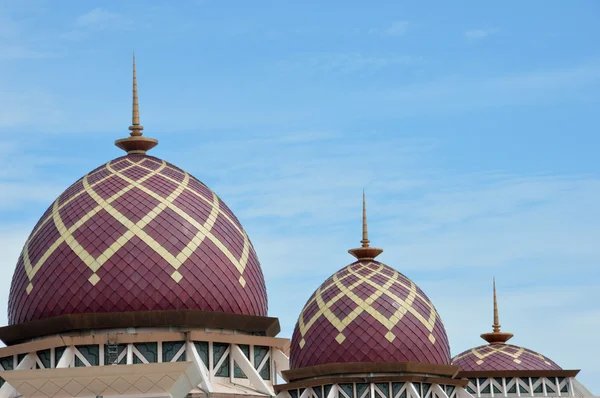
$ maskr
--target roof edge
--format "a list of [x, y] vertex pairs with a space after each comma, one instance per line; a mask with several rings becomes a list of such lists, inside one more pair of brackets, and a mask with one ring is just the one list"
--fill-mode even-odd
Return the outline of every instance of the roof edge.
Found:
[[297, 381], [313, 377], [331, 376], [345, 374], [376, 373], [414, 373], [440, 376], [453, 377], [460, 371], [460, 367], [453, 365], [445, 365], [415, 362], [382, 362], [378, 363], [368, 362], [354, 362], [350, 363], [335, 363], [318, 365], [302, 368], [292, 369], [282, 372], [284, 379], [288, 382]]
[[492, 377], [575, 377], [581, 370], [512, 370], [490, 371], [465, 371], [461, 370], [456, 377], [463, 378]]
[[249, 333], [256, 333], [271, 337], [275, 337], [280, 331], [280, 326], [278, 318], [244, 315], [229, 313], [194, 310], [163, 310], [159, 311], [148, 311], [70, 314], [7, 326], [0, 328], [0, 338], [7, 346], [17, 344], [35, 338], [77, 330], [104, 329], [135, 327], [166, 327], [170, 326], [191, 327], [207, 327], [221, 329], [237, 330]]

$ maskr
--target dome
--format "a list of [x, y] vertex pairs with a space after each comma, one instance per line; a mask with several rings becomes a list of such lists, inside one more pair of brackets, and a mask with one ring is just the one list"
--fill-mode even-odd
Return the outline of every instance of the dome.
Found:
[[329, 277], [311, 296], [301, 312], [291, 340], [290, 367], [296, 369], [320, 365], [340, 363], [392, 363], [411, 362], [444, 365], [450, 365], [450, 350], [445, 328], [434, 306], [422, 290], [412, 281], [394, 269], [374, 259], [384, 250], [369, 246], [366, 211], [366, 200], [363, 191], [363, 208], [362, 221], [363, 237], [360, 248], [348, 250], [357, 260]]
[[267, 316], [267, 297], [264, 279], [258, 259], [248, 236], [231, 210], [205, 185], [183, 170], [158, 158], [139, 153], [132, 153], [108, 162], [82, 177], [57, 198], [40, 219], [27, 240], [18, 261], [11, 285], [8, 313], [10, 325], [70, 314], [189, 309], [247, 315]]
[[434, 306], [422, 290], [413, 282], [392, 268], [375, 260], [361, 259], [341, 269], [325, 281], [311, 296], [301, 313], [292, 337], [290, 361], [292, 369], [332, 363], [346, 363], [416, 362], [436, 364], [450, 364], [448, 339], [442, 322]]
[[518, 346], [507, 344], [488, 344], [468, 350], [456, 356], [452, 360], [452, 365], [460, 366], [463, 371], [532, 371], [563, 370], [556, 363], [544, 356], [534, 351]]
[[496, 286], [496, 282], [494, 277], [493, 286], [493, 298], [494, 316], [493, 331], [489, 333], [485, 333], [480, 336], [490, 344], [476, 347], [463, 352], [452, 359], [452, 365], [460, 366], [464, 372], [477, 371], [534, 371], [563, 370], [558, 365], [546, 357], [534, 351], [518, 346], [505, 343], [513, 337], [513, 333], [501, 332], [501, 326], [499, 322], [499, 316]]

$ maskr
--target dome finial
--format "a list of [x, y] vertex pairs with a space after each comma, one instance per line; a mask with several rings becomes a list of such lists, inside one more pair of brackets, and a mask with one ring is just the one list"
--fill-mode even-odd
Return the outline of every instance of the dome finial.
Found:
[[498, 305], [497, 301], [496, 282], [494, 276], [493, 283], [493, 314], [494, 322], [492, 326], [494, 331], [491, 333], [482, 334], [481, 337], [489, 343], [492, 344], [503, 344], [514, 336], [510, 333], [505, 333], [501, 332], [501, 326], [499, 322]]
[[493, 279], [493, 297], [494, 313], [494, 317], [493, 332], [500, 332], [501, 325], [499, 323], [498, 307], [497, 300], [496, 284], [495, 277]]
[[124, 150], [129, 154], [139, 153], [144, 154], [158, 144], [157, 140], [151, 138], [143, 137], [142, 134], [143, 127], [140, 123], [138, 93], [137, 85], [136, 64], [135, 51], [133, 54], [133, 90], [132, 113], [132, 125], [128, 127], [131, 132], [129, 137], [115, 141], [116, 146]]
[[362, 234], [361, 247], [359, 248], [351, 249], [347, 251], [359, 260], [371, 260], [373, 259], [383, 252], [383, 249], [373, 248], [369, 245], [370, 241], [368, 238], [367, 214], [366, 209], [366, 196], [363, 188], [363, 200], [362, 223]]
[[369, 247], [370, 240], [368, 238], [367, 214], [366, 211], [366, 200], [365, 191], [363, 188], [363, 203], [362, 224], [362, 239], [361, 241], [362, 247]]
[[143, 126], [140, 125], [139, 108], [136, 71], [136, 65], [135, 52], [133, 52], [133, 92], [132, 115], [132, 124], [129, 128], [131, 136], [142, 136]]

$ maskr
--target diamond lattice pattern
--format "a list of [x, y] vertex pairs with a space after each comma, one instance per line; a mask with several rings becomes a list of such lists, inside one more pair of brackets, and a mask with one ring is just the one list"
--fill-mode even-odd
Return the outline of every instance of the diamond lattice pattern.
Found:
[[128, 155], [109, 162], [84, 176], [58, 197], [38, 222], [23, 248], [12, 282], [9, 303], [9, 323], [14, 324], [67, 314], [106, 312], [189, 309], [263, 316], [267, 315], [267, 298], [263, 274], [251, 242], [234, 214], [209, 188], [186, 172], [160, 159], [144, 155]]
[[466, 351], [453, 358], [452, 364], [460, 366], [465, 371], [505, 371], [562, 370], [559, 366], [548, 358], [534, 351], [513, 345], [507, 344], [490, 344], [477, 347]]
[[440, 318], [431, 301], [415, 283], [389, 266], [376, 261], [358, 261], [340, 270], [323, 283], [311, 297], [302, 311], [292, 338], [291, 355], [291, 367], [296, 368], [330, 363], [363, 362], [404, 362], [413, 361], [440, 364], [450, 364], [450, 354], [447, 336]]

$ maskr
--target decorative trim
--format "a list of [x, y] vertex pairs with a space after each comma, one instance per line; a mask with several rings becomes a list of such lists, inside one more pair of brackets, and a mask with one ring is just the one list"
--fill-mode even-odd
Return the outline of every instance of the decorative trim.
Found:
[[308, 367], [288, 370], [282, 372], [285, 380], [289, 382], [314, 377], [327, 376], [332, 375], [370, 373], [397, 373], [401, 372], [445, 376], [453, 376], [460, 371], [460, 367], [451, 365], [441, 365], [411, 362], [403, 362], [401, 363], [338, 363], [319, 365]]
[[0, 328], [0, 339], [7, 345], [13, 345], [35, 338], [76, 330], [105, 329], [139, 327], [168, 327], [174, 325], [185, 327], [203, 327], [232, 330], [237, 330], [249, 333], [261, 334], [270, 337], [276, 336], [280, 330], [279, 320], [276, 318], [194, 310], [167, 310], [163, 311], [147, 311], [108, 313], [71, 314], [20, 324], [7, 326]]
[[460, 378], [492, 378], [496, 377], [500, 378], [523, 377], [576, 377], [581, 370], [515, 370], [511, 370], [509, 371], [460, 371], [457, 376]]

